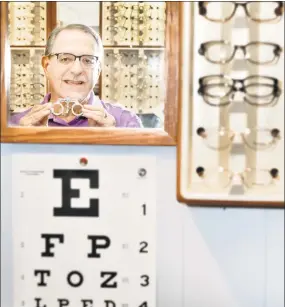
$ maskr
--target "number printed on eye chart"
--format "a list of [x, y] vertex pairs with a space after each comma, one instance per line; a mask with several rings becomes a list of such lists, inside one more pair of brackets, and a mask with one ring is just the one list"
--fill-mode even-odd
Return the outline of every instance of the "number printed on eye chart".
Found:
[[156, 214], [155, 199], [155, 158], [149, 156], [137, 158], [129, 156], [125, 157], [117, 157], [85, 156], [86, 166], [80, 164], [81, 156], [47, 155], [13, 155], [13, 162], [13, 254], [13, 274], [14, 300], [12, 306], [47, 307], [98, 307], [155, 307], [156, 283], [155, 260]]

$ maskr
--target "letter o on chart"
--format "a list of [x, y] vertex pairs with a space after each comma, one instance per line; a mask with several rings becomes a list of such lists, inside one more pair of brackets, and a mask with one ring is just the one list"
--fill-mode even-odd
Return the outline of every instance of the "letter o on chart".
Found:
[[[72, 271], [68, 274], [67, 278], [68, 284], [73, 287], [79, 287], [83, 282], [83, 276], [80, 272], [76, 271]], [[75, 274], [77, 277], [72, 278]]]

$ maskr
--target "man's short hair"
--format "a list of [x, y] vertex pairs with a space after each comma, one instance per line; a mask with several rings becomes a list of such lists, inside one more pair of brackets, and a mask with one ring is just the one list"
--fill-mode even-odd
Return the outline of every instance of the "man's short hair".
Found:
[[90, 27], [82, 24], [69, 24], [69, 25], [57, 27], [52, 31], [48, 38], [45, 50], [45, 55], [49, 55], [52, 51], [53, 46], [56, 38], [59, 33], [64, 30], [78, 30], [88, 34], [92, 35], [96, 42], [98, 49], [99, 49], [100, 61], [102, 61], [104, 52], [103, 44], [101, 39], [98, 33]]

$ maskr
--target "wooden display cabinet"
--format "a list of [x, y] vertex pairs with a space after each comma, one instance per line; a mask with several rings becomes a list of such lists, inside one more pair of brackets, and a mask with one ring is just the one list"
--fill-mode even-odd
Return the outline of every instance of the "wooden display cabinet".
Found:
[[[59, 25], [57, 18], [57, 8], [58, 2], [1, 2], [1, 141], [5, 142], [103, 144], [148, 145], [176, 145], [176, 136], [178, 93], [179, 82], [178, 77], [179, 67], [178, 63], [179, 47], [179, 8], [181, 4], [176, 2], [100, 2], [100, 31], [105, 51], [104, 61], [101, 75], [96, 92], [105, 101], [121, 104], [126, 108], [137, 113], [144, 124], [144, 128], [135, 129], [83, 128], [67, 128], [63, 129], [44, 127], [9, 127], [7, 118], [11, 112], [20, 112], [40, 102], [42, 97], [48, 92], [48, 87], [41, 65], [41, 57], [44, 51], [47, 38], [55, 26]], [[19, 27], [18, 13], [22, 10], [27, 12], [23, 25]], [[128, 18], [127, 28], [121, 21]], [[27, 18], [32, 20], [27, 27]], [[71, 19], [69, 23], [78, 23]], [[128, 30], [121, 32], [124, 27]]]

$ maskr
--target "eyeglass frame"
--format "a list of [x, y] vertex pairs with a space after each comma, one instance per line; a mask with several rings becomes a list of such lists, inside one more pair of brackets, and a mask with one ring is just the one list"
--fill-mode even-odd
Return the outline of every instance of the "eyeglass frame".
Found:
[[35, 98], [35, 96], [39, 96], [40, 97], [39, 99], [44, 98], [45, 95], [41, 93], [31, 93], [33, 94], [28, 93], [24, 93], [21, 95], [25, 98], [23, 99], [31, 99], [35, 100], [38, 98]]
[[[274, 43], [266, 42], [253, 41], [245, 45], [232, 45], [229, 41], [225, 40], [212, 40], [214, 41], [209, 41], [202, 43], [201, 44], [198, 50], [198, 53], [206, 58], [210, 63], [217, 64], [226, 64], [232, 61], [238, 49], [242, 50], [246, 60], [251, 63], [257, 65], [268, 65], [276, 61], [280, 58], [281, 53], [283, 52], [283, 48], [279, 45]], [[273, 52], [274, 56], [273, 60], [269, 62], [259, 62], [251, 60], [247, 55], [246, 48], [252, 45], [265, 45], [274, 47], [274, 48]], [[207, 55], [207, 50], [210, 46], [215, 44], [222, 44], [233, 47], [233, 52], [231, 56], [228, 60], [222, 61], [214, 61], [210, 59]]]
[[[70, 110], [74, 116], [78, 116], [78, 117], [82, 116], [83, 112], [77, 113], [74, 111], [74, 107], [78, 106], [81, 107], [81, 111], [83, 107], [83, 105], [77, 100], [73, 99], [66, 97], [68, 98], [63, 98], [58, 100], [57, 102], [53, 103], [53, 105], [50, 111], [50, 113], [56, 116], [66, 116], [69, 114]], [[57, 105], [59, 105], [61, 109], [61, 111], [59, 112], [55, 112], [54, 107]], [[65, 102], [66, 104], [66, 109], [62, 104], [62, 102]]]
[[[271, 182], [268, 184], [264, 184], [261, 186], [269, 186], [275, 181], [273, 180], [279, 179], [279, 175], [280, 173], [278, 169], [279, 168], [264, 169], [260, 169], [248, 167], [243, 171], [241, 172], [234, 172], [228, 169], [221, 167], [219, 167], [221, 173], [227, 173], [230, 175], [228, 179], [229, 179], [227, 185], [222, 187], [223, 188], [227, 188], [232, 182], [235, 176], [239, 176], [242, 181], [243, 185], [248, 188], [252, 188], [248, 185], [247, 185], [246, 181], [244, 178], [244, 173], [253, 171], [257, 171], [268, 172], [269, 174], [272, 178]], [[201, 166], [198, 166], [195, 171], [200, 178], [204, 179], [204, 174], [206, 170], [207, 169]]]
[[[84, 65], [82, 66], [89, 68], [93, 68], [98, 64], [100, 64], [100, 58], [99, 56], [89, 55], [83, 55], [77, 56], [71, 53], [63, 52], [59, 53], [52, 53], [43, 56], [48, 57], [56, 56], [58, 64], [59, 62], [59, 58], [58, 60], [59, 55], [66, 54], [74, 56], [74, 61], [70, 63], [70, 64], [74, 64], [77, 58], [78, 58], [80, 63]], [[92, 57], [96, 59], [97, 62], [92, 66], [89, 67], [82, 63], [81, 58], [85, 56]], [[69, 64], [62, 64], [68, 66]], [[63, 63], [59, 63], [61, 64]]]
[[34, 88], [42, 88], [46, 86], [44, 84], [39, 82], [34, 82], [36, 83], [16, 83], [17, 86], [21, 86], [25, 88], [28, 87], [31, 89]]
[[[273, 129], [260, 127], [248, 128], [243, 132], [236, 132], [231, 129], [226, 128], [222, 126], [218, 127], [214, 127], [217, 128], [217, 133], [224, 131], [229, 133], [229, 143], [227, 146], [215, 147], [206, 144], [207, 147], [214, 150], [221, 151], [226, 150], [231, 148], [234, 140], [237, 135], [241, 135], [243, 142], [247, 147], [257, 151], [261, 150], [263, 149], [256, 149], [251, 146], [250, 145], [246, 140], [245, 134], [246, 135], [248, 130], [249, 132], [256, 131], [268, 131], [271, 133], [272, 139], [268, 144], [265, 144], [268, 146], [265, 150], [272, 147], [272, 146], [276, 145], [281, 138], [280, 131], [278, 128], [271, 128]], [[202, 134], [206, 132], [207, 134], [207, 130], [211, 130], [211, 128], [207, 129], [203, 128], [205, 127], [200, 126], [196, 131], [197, 135], [203, 139], [203, 140], [207, 140], [207, 135], [205, 138]]]
[[214, 19], [207, 17], [207, 10], [205, 6], [206, 1], [201, 1], [198, 3], [199, 9], [199, 14], [204, 17], [208, 20], [214, 22], [221, 23], [225, 23], [232, 19], [235, 14], [237, 9], [239, 6], [243, 7], [244, 11], [245, 11], [246, 15], [250, 20], [261, 23], [271, 22], [280, 19], [283, 14], [284, 4], [280, 1], [270, 1], [278, 4], [277, 8], [275, 8], [275, 13], [276, 17], [271, 19], [260, 19], [252, 18], [247, 8], [247, 6], [256, 2], [244, 2], [246, 3], [236, 2], [232, 1], [231, 3], [235, 5], [235, 6], [232, 13], [228, 18], [222, 19]]
[[[244, 83], [249, 79], [260, 78], [264, 78], [273, 81], [273, 84], [262, 84], [273, 88], [272, 94], [264, 96], [263, 97], [273, 96], [273, 98], [270, 102], [263, 104], [255, 103], [246, 99], [244, 100], [251, 105], [258, 106], [266, 106], [271, 105], [274, 100], [279, 98], [281, 94], [281, 89], [279, 86], [279, 80], [273, 77], [264, 76], [260, 75], [251, 75], [243, 79], [235, 79], [222, 74], [218, 75], [219, 74], [216, 75], [210, 75], [203, 77], [199, 78], [199, 85], [198, 94], [201, 95], [206, 103], [212, 106], [218, 107], [225, 106], [229, 105], [232, 101], [227, 101], [229, 102], [219, 104], [219, 105], [211, 103], [203, 98], [206, 96], [210, 97], [219, 98], [221, 99], [229, 95], [234, 92], [239, 91], [244, 93], [247, 94], [245, 91], [246, 86], [244, 86]], [[206, 78], [212, 78], [217, 78], [215, 77], [226, 79], [232, 82], [232, 83], [228, 84], [230, 88], [231, 89], [229, 93], [223, 97], [215, 97], [212, 95], [207, 95], [205, 91], [206, 88], [213, 85], [213, 84], [205, 84], [203, 83]], [[236, 88], [235, 84], [237, 83], [241, 83], [243, 85], [239, 88]], [[249, 84], [251, 85], [255, 85], [259, 83], [252, 83], [254, 84]], [[225, 84], [227, 83], [223, 83], [221, 84]], [[254, 95], [250, 95], [248, 96], [252, 96]], [[274, 104], [275, 105], [276, 101]]]

